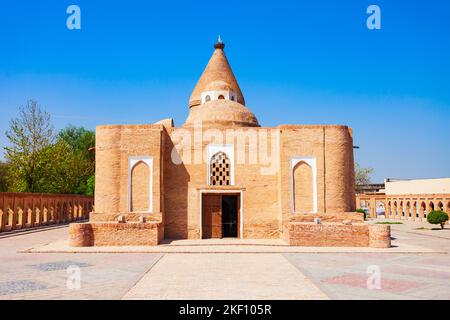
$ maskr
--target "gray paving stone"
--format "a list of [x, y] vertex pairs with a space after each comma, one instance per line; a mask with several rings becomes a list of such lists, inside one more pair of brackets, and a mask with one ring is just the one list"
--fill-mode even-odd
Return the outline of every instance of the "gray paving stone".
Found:
[[27, 280], [18, 280], [14, 281], [11, 281], [0, 283], [0, 295], [6, 295], [17, 294], [38, 290], [43, 290], [48, 289], [47, 285], [43, 283]]
[[76, 266], [81, 268], [86, 267], [92, 266], [92, 265], [85, 263], [81, 262], [77, 262], [68, 260], [69, 261], [62, 261], [52, 262], [40, 264], [30, 265], [30, 267], [37, 269], [41, 271], [46, 271], [65, 270], [72, 266]]

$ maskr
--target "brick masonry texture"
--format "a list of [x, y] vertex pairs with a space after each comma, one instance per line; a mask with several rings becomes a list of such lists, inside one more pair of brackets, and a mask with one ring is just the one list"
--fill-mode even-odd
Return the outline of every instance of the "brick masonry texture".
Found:
[[[235, 185], [226, 187], [216, 186], [214, 190], [243, 190], [243, 238], [283, 238], [283, 224], [290, 222], [312, 222], [316, 216], [326, 222], [339, 222], [345, 220], [362, 223], [362, 215], [351, 211], [355, 208], [353, 185], [353, 164], [351, 131], [345, 126], [296, 126], [277, 126], [278, 137], [276, 148], [271, 149], [270, 139], [268, 150], [275, 150], [271, 157], [280, 158], [276, 174], [262, 175], [260, 164], [235, 163]], [[171, 160], [171, 152], [181, 144], [175, 133], [180, 129], [155, 125], [115, 125], [98, 127], [96, 152], [97, 160], [96, 211], [90, 215], [90, 222], [116, 222], [119, 215], [124, 215], [127, 222], [137, 222], [142, 215], [147, 221], [162, 222], [165, 238], [200, 238], [200, 190], [207, 190], [207, 164], [174, 164]], [[318, 211], [315, 215], [298, 212], [292, 207], [292, 200], [290, 158], [300, 155], [311, 155], [317, 159], [317, 191]], [[153, 198], [153, 212], [128, 212], [128, 156], [153, 156]], [[241, 134], [245, 137], [255, 131], [274, 128], [240, 128], [236, 138], [236, 145]], [[245, 139], [245, 155], [248, 160], [250, 153], [250, 139]], [[206, 158], [207, 141], [201, 145]], [[193, 134], [193, 129], [182, 128]], [[190, 150], [193, 155], [195, 149], [194, 144]], [[148, 180], [146, 176], [141, 181]]]
[[98, 222], [96, 223], [86, 223], [70, 224], [69, 229], [69, 244], [74, 247], [87, 246], [115, 246], [138, 245], [146, 245], [153, 246], [158, 244], [162, 239], [162, 232], [161, 223], [156, 222], [148, 223], [125, 223], [103, 222]]
[[347, 225], [340, 223], [332, 223], [318, 224], [302, 222], [293, 222], [286, 225], [287, 239], [290, 245], [297, 246], [307, 246], [330, 247], [338, 246], [341, 247], [365, 247], [386, 248], [390, 247], [390, 226], [386, 225], [375, 225], [359, 224]]

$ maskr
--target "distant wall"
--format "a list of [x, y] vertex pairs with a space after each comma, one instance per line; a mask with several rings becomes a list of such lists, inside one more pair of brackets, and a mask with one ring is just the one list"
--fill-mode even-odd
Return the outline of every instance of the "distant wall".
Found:
[[390, 181], [386, 181], [385, 186], [385, 191], [386, 195], [404, 195], [437, 194], [450, 194], [450, 178], [444, 178], [440, 179], [426, 179], [406, 180]]

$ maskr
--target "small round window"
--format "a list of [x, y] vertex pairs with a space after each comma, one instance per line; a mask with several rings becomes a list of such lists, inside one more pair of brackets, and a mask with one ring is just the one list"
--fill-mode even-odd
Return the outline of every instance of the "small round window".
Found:
[[211, 100], [211, 98], [208, 94], [205, 98], [205, 102], [207, 102]]
[[218, 98], [220, 100], [222, 100], [226, 98], [222, 95], [219, 95]]

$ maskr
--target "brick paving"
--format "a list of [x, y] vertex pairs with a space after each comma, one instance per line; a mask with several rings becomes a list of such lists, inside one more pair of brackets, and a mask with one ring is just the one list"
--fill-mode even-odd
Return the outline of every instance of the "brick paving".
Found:
[[[417, 224], [392, 225], [393, 235], [397, 241], [430, 249], [429, 253], [395, 253], [385, 254], [377, 252], [355, 253], [241, 253], [237, 254], [215, 253], [182, 254], [178, 253], [21, 253], [17, 251], [65, 239], [67, 235], [67, 227], [5, 237], [0, 237], [0, 299], [152, 299], [179, 298], [194, 299], [203, 298], [248, 299], [450, 299], [450, 240], [437, 231], [416, 232]], [[81, 274], [81, 289], [68, 289], [68, 268], [78, 268]], [[368, 289], [367, 281], [371, 274], [366, 272], [375, 266], [380, 272], [380, 289]]]

